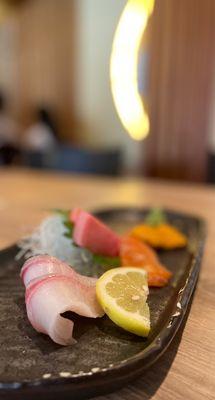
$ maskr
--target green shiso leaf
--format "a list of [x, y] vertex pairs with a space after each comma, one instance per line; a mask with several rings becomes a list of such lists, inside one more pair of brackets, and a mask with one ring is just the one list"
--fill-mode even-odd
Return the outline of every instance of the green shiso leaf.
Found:
[[158, 226], [158, 225], [166, 222], [167, 220], [164, 211], [160, 208], [153, 208], [148, 214], [146, 217], [144, 221], [147, 225], [154, 226]]
[[74, 224], [70, 221], [64, 221], [64, 226], [65, 226], [67, 231], [66, 232], [64, 235], [67, 237], [72, 239], [73, 232], [74, 226]]
[[64, 226], [66, 227], [66, 231], [64, 235], [65, 236], [72, 239], [73, 232], [74, 226], [74, 224], [69, 220], [70, 210], [58, 209], [54, 209], [53, 212], [60, 215], [62, 217]]
[[106, 267], [112, 267], [116, 268], [120, 266], [120, 258], [118, 257], [111, 257], [105, 256], [94, 254], [93, 255], [93, 262], [99, 265]]

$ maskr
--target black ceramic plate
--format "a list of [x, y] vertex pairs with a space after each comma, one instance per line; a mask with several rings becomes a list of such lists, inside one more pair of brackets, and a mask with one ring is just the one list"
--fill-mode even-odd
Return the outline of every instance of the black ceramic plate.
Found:
[[[152, 327], [150, 336], [146, 339], [141, 338], [123, 331], [115, 325], [106, 317], [95, 320], [76, 318], [75, 335], [78, 340], [74, 346], [68, 347], [62, 347], [55, 344], [47, 336], [37, 333], [31, 326], [26, 317], [24, 298], [24, 291], [19, 277], [20, 263], [15, 262], [14, 257], [17, 251], [16, 245], [0, 253], [0, 399], [7, 398], [33, 399], [38, 397], [46, 399], [82, 399], [112, 391], [126, 384], [138, 376], [156, 360], [168, 346], [175, 334], [184, 316], [198, 277], [205, 236], [204, 222], [195, 217], [167, 211], [167, 215], [173, 224], [185, 232], [189, 239], [189, 246], [185, 249], [170, 251], [164, 251], [160, 253], [161, 260], [174, 274], [168, 287], [150, 290], [149, 301], [151, 316]], [[113, 209], [95, 213], [105, 222], [119, 231], [127, 231], [130, 227], [143, 219], [147, 210], [135, 209]]]

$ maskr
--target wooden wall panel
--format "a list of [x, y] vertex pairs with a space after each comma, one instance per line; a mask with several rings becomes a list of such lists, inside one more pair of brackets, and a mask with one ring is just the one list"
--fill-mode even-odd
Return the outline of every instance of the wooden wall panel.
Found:
[[[75, 44], [76, 40], [75, 35], [76, 30], [75, 25], [76, 20], [75, 15], [75, 2], [72, 0], [26, 0], [16, 8], [10, 18], [10, 25], [14, 28], [13, 43], [10, 52], [13, 50], [13, 60], [14, 64], [12, 82], [9, 89], [15, 115], [18, 117], [23, 126], [32, 121], [33, 116], [33, 112], [38, 105], [48, 105], [53, 111], [60, 129], [62, 139], [73, 140], [74, 122], [74, 106], [75, 58]], [[5, 24], [9, 23], [5, 20]]]
[[150, 79], [149, 86], [151, 129], [150, 135], [144, 143], [146, 150], [145, 170], [148, 175], [160, 177], [200, 181], [205, 180], [207, 149], [207, 140], [210, 105], [212, 93], [211, 88], [214, 74], [215, 42], [215, 0], [157, 0], [154, 12], [149, 25], [150, 69]]

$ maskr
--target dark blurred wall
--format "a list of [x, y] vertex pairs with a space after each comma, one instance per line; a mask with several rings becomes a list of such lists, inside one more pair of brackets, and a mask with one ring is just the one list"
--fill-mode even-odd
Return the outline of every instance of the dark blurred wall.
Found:
[[212, 83], [214, 79], [215, 63], [215, 0], [157, 0], [152, 18], [149, 25], [150, 55], [150, 80], [149, 84], [151, 129], [150, 135], [144, 144], [144, 152], [146, 156], [144, 170], [150, 176], [198, 181], [204, 181], [206, 177], [207, 157], [207, 139], [209, 127], [209, 116], [212, 97]]

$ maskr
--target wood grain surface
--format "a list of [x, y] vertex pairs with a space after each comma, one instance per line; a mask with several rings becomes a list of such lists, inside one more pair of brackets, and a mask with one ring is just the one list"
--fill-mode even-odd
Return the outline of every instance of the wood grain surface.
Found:
[[97, 398], [97, 400], [145, 400], [149, 399], [162, 400], [200, 400], [215, 399], [215, 188], [201, 185], [181, 184], [149, 180], [131, 179], [117, 179], [64, 175], [60, 175], [22, 170], [0, 169], [0, 247], [3, 248], [19, 239], [23, 235], [29, 233], [40, 220], [51, 209], [57, 207], [70, 208], [76, 205], [90, 209], [119, 206], [142, 206], [147, 205], [168, 207], [179, 211], [192, 213], [205, 218], [208, 224], [208, 239], [206, 245], [201, 274], [188, 319], [184, 329], [182, 328], [168, 349], [158, 362], [151, 367], [139, 380], [117, 392]]
[[211, 106], [212, 92], [211, 87], [214, 79], [215, 47], [215, 0], [210, 0], [156, 0], [154, 11], [148, 25], [148, 35], [149, 41], [148, 46], [150, 54], [149, 77], [149, 100], [150, 134], [144, 143], [146, 168], [150, 176], [174, 178], [193, 181], [203, 181], [206, 177], [208, 142], [207, 137], [209, 117]]

